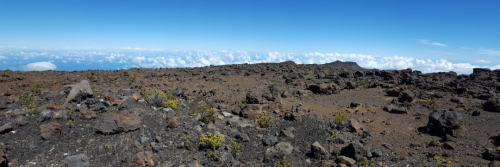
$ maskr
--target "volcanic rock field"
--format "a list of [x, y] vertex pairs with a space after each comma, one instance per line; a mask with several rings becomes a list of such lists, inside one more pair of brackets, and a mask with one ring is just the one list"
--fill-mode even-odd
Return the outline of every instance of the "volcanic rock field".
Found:
[[341, 166], [376, 167], [493, 166], [500, 166], [500, 70], [474, 69], [472, 74], [458, 75], [454, 72], [424, 73], [410, 69], [400, 70], [363, 69], [353, 62], [337, 62], [319, 65], [301, 65], [293, 62], [212, 66], [198, 68], [148, 69], [138, 69], [107, 71], [46, 71], [38, 72], [0, 71], [0, 167], [33, 166], [104, 167], [108, 166], [153, 167], [181, 167], [214, 166], [267, 167], [314, 166], [331, 167]]

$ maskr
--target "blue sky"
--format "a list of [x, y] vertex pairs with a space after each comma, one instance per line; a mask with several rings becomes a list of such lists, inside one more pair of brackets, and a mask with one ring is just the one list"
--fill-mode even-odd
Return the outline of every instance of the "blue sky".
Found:
[[[147, 57], [171, 57], [183, 59], [188, 56], [173, 51], [192, 51], [209, 50], [216, 53], [206, 54], [213, 56], [225, 56], [221, 50], [250, 52], [258, 57], [269, 57], [271, 53], [289, 54], [293, 53], [295, 58], [307, 63], [306, 57], [312, 53], [327, 55], [331, 53], [365, 55], [373, 56], [376, 63], [381, 64], [384, 57], [407, 60], [412, 58], [413, 65], [407, 63], [408, 67], [416, 68], [419, 60], [429, 60], [435, 63], [445, 59], [447, 63], [458, 64], [457, 68], [488, 67], [500, 67], [500, 1], [490, 0], [432, 0], [326, 1], [296, 1], [292, 0], [280, 1], [239, 0], [223, 1], [218, 0], [134, 1], [76, 1], [21, 0], [17, 1], [0, 1], [0, 53], [1, 69], [23, 69], [29, 63], [47, 61], [59, 67], [64, 66], [56, 59], [43, 57], [15, 60], [21, 51], [35, 53], [49, 52], [53, 54], [71, 53], [75, 50], [87, 49], [81, 55], [89, 50], [106, 52], [107, 56], [126, 50], [125, 57], [141, 54]], [[258, 58], [247, 61], [241, 61], [237, 58], [232, 61], [216, 62], [208, 62], [212, 64], [228, 64], [240, 62], [259, 62], [271, 59]], [[379, 66], [364, 62], [366, 66], [378, 68], [401, 68], [405, 65], [396, 66]], [[348, 61], [366, 61], [355, 58], [343, 58]], [[164, 53], [139, 52], [153, 49]], [[198, 62], [184, 66], [198, 66], [206, 64]], [[140, 65], [127, 64], [116, 68], [123, 68]], [[15, 62], [20, 65], [14, 66], [9, 62]], [[99, 68], [99, 66], [91, 66], [87, 68]]]

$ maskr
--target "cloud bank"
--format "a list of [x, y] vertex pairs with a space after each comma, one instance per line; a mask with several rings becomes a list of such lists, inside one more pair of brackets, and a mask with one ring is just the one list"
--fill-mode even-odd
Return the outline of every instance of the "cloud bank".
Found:
[[58, 67], [54, 64], [50, 62], [36, 62], [34, 63], [30, 63], [24, 66], [23, 69], [27, 71], [39, 71], [56, 70], [57, 68]]
[[[11, 64], [21, 64], [20, 70], [54, 70], [59, 68], [55, 64], [60, 66], [59, 70], [64, 70], [71, 71], [76, 70], [97, 69], [110, 70], [136, 68], [168, 68], [199, 67], [213, 65], [242, 64], [245, 63], [276, 63], [286, 61], [293, 61], [299, 64], [323, 64], [339, 60], [357, 62], [360, 66], [365, 68], [390, 69], [403, 69], [410, 68], [421, 71], [425, 73], [454, 71], [460, 74], [467, 74], [472, 73], [472, 69], [480, 67], [483, 68], [500, 69], [500, 65], [494, 65], [491, 61], [480, 60], [470, 63], [458, 63], [443, 59], [423, 59], [401, 56], [380, 56], [360, 54], [323, 53], [315, 52], [301, 54], [273, 52], [266, 53], [238, 51], [207, 51], [203, 50], [193, 51], [180, 51], [176, 50], [172, 51], [130, 50], [101, 50], [97, 51], [79, 50], [57, 51], [22, 51], [3, 53], [9, 58], [4, 60]], [[3, 67], [6, 69], [13, 67]], [[28, 64], [23, 67], [22, 64]]]

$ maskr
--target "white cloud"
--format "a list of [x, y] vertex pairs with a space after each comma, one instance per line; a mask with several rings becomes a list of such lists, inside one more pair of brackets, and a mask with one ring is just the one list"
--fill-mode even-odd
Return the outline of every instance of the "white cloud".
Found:
[[57, 66], [51, 62], [37, 62], [33, 63], [30, 63], [26, 65], [23, 67], [22, 68], [27, 71], [41, 71], [52, 70], [56, 70], [57, 68]]
[[466, 50], [468, 50], [472, 48], [465, 47], [461, 47], [461, 49]]
[[420, 39], [419, 42], [423, 44], [438, 46], [445, 47], [449, 45], [447, 45], [442, 43], [434, 42], [429, 41], [424, 39]]
[[491, 55], [496, 56], [500, 56], [500, 50], [495, 50], [483, 49], [479, 49], [478, 52], [480, 54]]
[[484, 60], [480, 59], [482, 60], [477, 60], [476, 63], [487, 64], [491, 63], [491, 61]]
[[[51, 52], [44, 56], [37, 52], [22, 53], [18, 52], [9, 54], [13, 55], [13, 60], [17, 57], [22, 58], [27, 55], [41, 55], [35, 58], [43, 58], [50, 59], [50, 57], [62, 57], [63, 64], [71, 61], [81, 64], [94, 64], [108, 62], [113, 64], [109, 66], [103, 66], [109, 69], [118, 69], [135, 67], [146, 68], [154, 68], [197, 67], [212, 65], [220, 65], [250, 63], [250, 64], [267, 62], [272, 63], [287, 61], [293, 61], [299, 64], [323, 64], [339, 60], [356, 62], [362, 67], [372, 69], [372, 68], [383, 69], [403, 69], [410, 68], [421, 71], [425, 73], [444, 71], [455, 71], [461, 74], [466, 74], [471, 73], [473, 68], [479, 67], [496, 69], [500, 68], [500, 64], [496, 66], [476, 65], [471, 65], [471, 63], [479, 63], [483, 64], [490, 61], [480, 60], [469, 63], [456, 63], [442, 59], [421, 59], [396, 55], [397, 56], [382, 56], [358, 54], [325, 53], [313, 52], [301, 54], [273, 52], [266, 53], [237, 51], [178, 51], [128, 51], [102, 50], [96, 52], [85, 50], [74, 50], [65, 52]], [[428, 52], [447, 53], [431, 50], [423, 50]], [[27, 59], [32, 61], [35, 59]]]
[[3, 59], [7, 59], [7, 57], [5, 56], [1, 56], [0, 54], [0, 60]]
[[433, 44], [431, 45], [440, 46], [448, 46], [448, 45], [440, 43], [435, 42], [430, 44]]

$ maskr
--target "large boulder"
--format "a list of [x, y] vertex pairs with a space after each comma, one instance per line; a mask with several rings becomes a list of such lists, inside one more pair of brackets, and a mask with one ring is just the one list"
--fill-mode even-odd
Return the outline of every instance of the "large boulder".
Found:
[[500, 112], [500, 98], [496, 97], [492, 98], [489, 98], [483, 105], [483, 109], [487, 111], [496, 112]]
[[405, 90], [401, 92], [398, 97], [398, 101], [402, 103], [405, 102], [411, 102], [413, 101], [415, 96], [414, 93], [408, 90]]
[[262, 96], [262, 92], [259, 90], [253, 90], [248, 92], [247, 91], [246, 98], [246, 103], [249, 104], [260, 104], [264, 102], [264, 98]]
[[483, 153], [483, 158], [488, 160], [495, 161], [500, 161], [500, 147], [495, 147], [497, 148], [489, 148], [485, 150], [487, 151]]
[[246, 106], [241, 112], [241, 116], [248, 119], [252, 120], [259, 119], [263, 113], [262, 108], [263, 110], [263, 105], [255, 104], [248, 104], [250, 105], [246, 105]]
[[95, 127], [97, 131], [98, 132], [104, 134], [116, 134], [118, 133], [131, 131], [139, 129], [141, 127], [141, 123], [142, 121], [140, 116], [124, 111], [120, 112], [122, 113], [110, 113], [103, 115], [99, 121], [98, 120]]
[[313, 84], [308, 86], [308, 89], [314, 93], [317, 94], [324, 94], [328, 95], [332, 94], [336, 94], [340, 93], [340, 88], [335, 84], [329, 84], [324, 83], [320, 84]]
[[270, 156], [281, 157], [292, 153], [293, 149], [293, 147], [290, 143], [286, 142], [281, 142], [272, 147], [270, 147], [265, 151], [266, 156]]
[[407, 109], [401, 106], [399, 106], [392, 104], [388, 104], [390, 105], [386, 105], [384, 108], [384, 110], [391, 113], [400, 114], [406, 114], [408, 112]]
[[70, 92], [67, 97], [65, 103], [66, 104], [70, 102], [74, 102], [79, 103], [87, 98], [91, 97], [93, 96], [93, 92], [88, 81], [87, 80], [83, 80], [79, 83], [74, 85], [70, 91]]
[[311, 154], [312, 154], [314, 158], [320, 158], [324, 160], [328, 160], [329, 158], [329, 152], [318, 142], [313, 142], [315, 143], [311, 144]]
[[351, 143], [345, 147], [341, 149], [341, 155], [351, 158], [358, 161], [363, 159], [363, 157], [372, 157], [371, 149], [368, 147], [366, 147], [362, 144], [356, 141]]
[[455, 111], [433, 111], [429, 116], [429, 120], [427, 126], [427, 130], [432, 134], [434, 134], [440, 136], [444, 136], [447, 134], [457, 137], [460, 134], [457, 134], [458, 130], [462, 128], [462, 122], [463, 116], [459, 113]]

